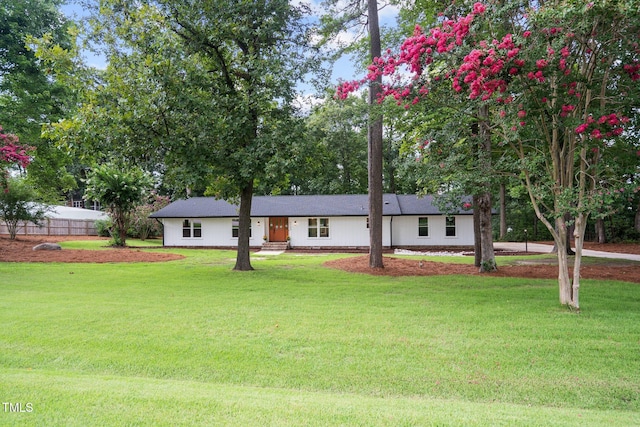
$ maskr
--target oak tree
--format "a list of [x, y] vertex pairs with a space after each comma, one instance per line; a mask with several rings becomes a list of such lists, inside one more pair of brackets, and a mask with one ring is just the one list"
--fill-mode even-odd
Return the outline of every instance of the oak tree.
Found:
[[163, 0], [146, 2], [106, 0], [93, 12], [93, 36], [104, 48], [110, 64], [101, 77], [101, 84], [91, 88], [74, 120], [54, 126], [53, 135], [67, 147], [79, 148], [87, 155], [94, 153], [117, 154], [164, 175], [164, 185], [188, 195], [194, 190], [239, 203], [239, 233], [235, 270], [251, 270], [249, 251], [250, 219], [252, 197], [256, 183], [275, 182], [292, 141], [298, 138], [302, 123], [294, 111], [295, 85], [306, 73], [310, 51], [309, 34], [303, 21], [304, 7], [290, 5], [287, 0], [261, 1], [183, 1]]

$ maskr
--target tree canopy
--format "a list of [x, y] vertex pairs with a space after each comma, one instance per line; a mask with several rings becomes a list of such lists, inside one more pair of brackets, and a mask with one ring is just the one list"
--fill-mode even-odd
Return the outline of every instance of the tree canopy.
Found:
[[237, 270], [250, 270], [249, 245], [251, 195], [256, 185], [280, 184], [295, 153], [290, 150], [302, 134], [302, 124], [293, 107], [295, 85], [308, 71], [310, 48], [308, 27], [304, 22], [304, 8], [291, 6], [287, 0], [265, 1], [188, 2], [163, 0], [142, 4], [112, 0], [103, 2], [93, 17], [93, 36], [106, 47], [109, 64], [98, 85], [86, 92], [79, 112], [73, 119], [54, 125], [51, 134], [62, 144], [87, 156], [105, 156], [120, 153], [133, 162], [161, 172], [170, 186], [176, 188], [182, 186], [183, 195], [195, 190], [240, 203], [240, 219]]
[[47, 68], [41, 64], [28, 42], [31, 37], [48, 37], [63, 49], [70, 48], [72, 25], [59, 10], [62, 0], [16, 0], [3, 3], [0, 12], [0, 123], [19, 136], [24, 143], [35, 148], [38, 153], [33, 160], [28, 178], [41, 194], [52, 200], [58, 200], [63, 192], [75, 187], [74, 178], [66, 168], [73, 161], [53, 145], [49, 140], [41, 138], [41, 128], [44, 123], [55, 122], [69, 115], [74, 107], [73, 92], [65, 85], [52, 78]]

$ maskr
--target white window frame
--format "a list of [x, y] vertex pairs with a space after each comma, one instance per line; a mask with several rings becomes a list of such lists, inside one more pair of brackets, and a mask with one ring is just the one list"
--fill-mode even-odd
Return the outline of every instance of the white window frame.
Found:
[[330, 231], [330, 222], [328, 217], [314, 217], [312, 218], [308, 218], [307, 236], [311, 239], [329, 239], [331, 234]]
[[[202, 221], [199, 219], [191, 219], [187, 218], [182, 221], [182, 239], [202, 239]], [[188, 235], [185, 235], [185, 233], [188, 229]], [[197, 237], [196, 234], [200, 234]]]
[[[233, 239], [237, 239], [239, 235], [239, 217], [237, 217], [231, 219], [231, 234]], [[250, 222], [250, 238], [252, 238], [252, 222]]]
[[[457, 230], [456, 217], [452, 216], [450, 217], [445, 217], [445, 237], [450, 238], [458, 237], [457, 236]], [[451, 230], [453, 230], [453, 234], [450, 234]]]
[[[418, 237], [421, 238], [428, 238], [429, 236], [429, 218], [427, 217], [419, 217], [418, 220]], [[424, 230], [422, 229], [426, 230], [426, 234], [421, 234], [421, 230]], [[425, 220], [425, 224], [421, 224], [421, 220]]]

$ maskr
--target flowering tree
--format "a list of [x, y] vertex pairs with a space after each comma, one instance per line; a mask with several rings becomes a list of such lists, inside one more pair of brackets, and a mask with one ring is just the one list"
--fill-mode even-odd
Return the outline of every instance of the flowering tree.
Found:
[[170, 198], [167, 196], [161, 196], [152, 191], [145, 204], [141, 204], [135, 207], [131, 215], [131, 221], [130, 228], [134, 236], [138, 237], [141, 240], [146, 240], [147, 238], [161, 235], [162, 231], [160, 224], [157, 220], [148, 217], [153, 213], [170, 204]]
[[13, 134], [5, 134], [0, 126], [0, 188], [3, 188], [5, 192], [9, 191], [7, 184], [8, 173], [11, 168], [16, 166], [26, 168], [32, 159], [28, 153], [31, 151], [31, 147], [23, 146], [19, 144], [19, 140], [17, 136]]
[[10, 170], [15, 167], [26, 168], [31, 160], [29, 153], [32, 149], [31, 147], [19, 145], [19, 139], [16, 135], [4, 133], [0, 126], [0, 191], [0, 218], [8, 228], [10, 239], [15, 239], [19, 223], [31, 221], [37, 224], [44, 216], [46, 210], [34, 205], [35, 195], [32, 189], [24, 183], [24, 180], [15, 178], [11, 179], [9, 175]]
[[[640, 72], [638, 36], [640, 32], [637, 1], [592, 1], [555, 0], [551, 1], [473, 3], [467, 13], [441, 16], [439, 25], [426, 31], [416, 26], [414, 34], [403, 42], [398, 53], [390, 53], [374, 61], [365, 80], [381, 75], [388, 79], [382, 97], [392, 97], [407, 109], [427, 97], [435, 85], [449, 85], [451, 94], [479, 103], [487, 110], [483, 124], [491, 133], [490, 138], [516, 158], [518, 172], [524, 181], [536, 214], [552, 234], [558, 249], [560, 303], [579, 309], [580, 264], [586, 221], [591, 212], [606, 210], [607, 199], [602, 194], [615, 195], [610, 190], [615, 187], [624, 193], [636, 171], [602, 179], [606, 166], [603, 162], [608, 150], [625, 148], [630, 155], [636, 155], [637, 148], [626, 145], [631, 119], [637, 112]], [[568, 218], [575, 218], [576, 256], [571, 280], [567, 255]], [[361, 82], [343, 84], [337, 95], [344, 96], [356, 88]], [[411, 81], [402, 83], [408, 72]], [[501, 17], [500, 25], [496, 24], [495, 17]]]

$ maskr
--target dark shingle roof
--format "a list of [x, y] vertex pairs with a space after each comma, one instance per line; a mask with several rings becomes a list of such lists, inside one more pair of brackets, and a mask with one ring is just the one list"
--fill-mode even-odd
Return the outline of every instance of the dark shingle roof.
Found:
[[[430, 195], [419, 197], [415, 195], [397, 195], [398, 202], [403, 215], [440, 215], [444, 213], [434, 204], [434, 197]], [[455, 208], [448, 212], [459, 215], [472, 214], [472, 210], [466, 210], [459, 208]], [[464, 197], [461, 202], [468, 202], [470, 207], [471, 197]]]
[[[251, 216], [257, 217], [280, 216], [306, 217], [311, 216], [368, 216], [368, 195], [299, 195], [297, 196], [253, 196]], [[212, 197], [196, 197], [191, 199], [178, 200], [150, 216], [156, 218], [196, 218], [219, 217], [238, 217], [238, 206]], [[406, 195], [384, 194], [383, 199], [383, 215], [387, 216], [408, 215], [436, 215], [441, 213], [432, 203], [432, 196], [420, 198], [414, 195]]]

